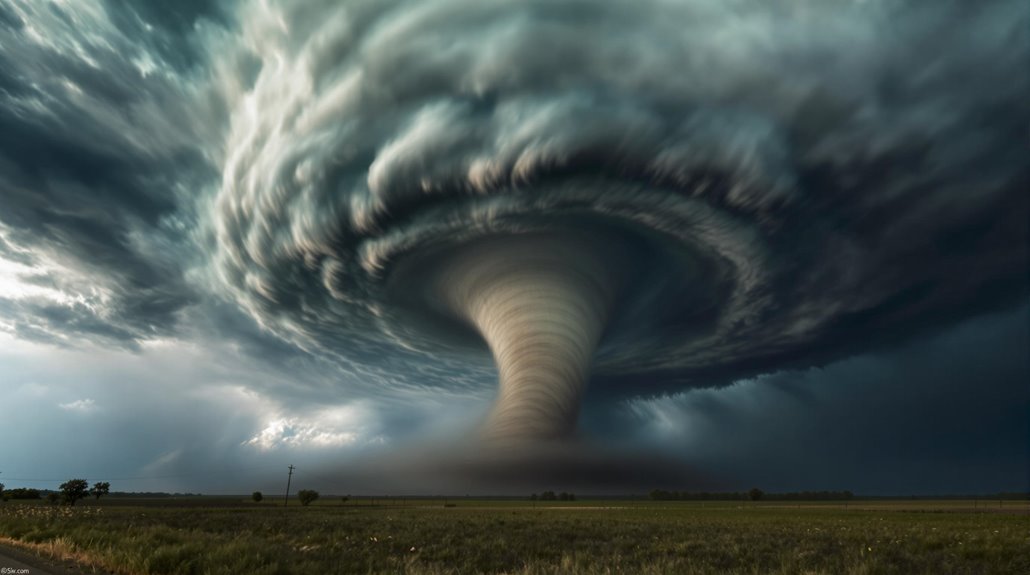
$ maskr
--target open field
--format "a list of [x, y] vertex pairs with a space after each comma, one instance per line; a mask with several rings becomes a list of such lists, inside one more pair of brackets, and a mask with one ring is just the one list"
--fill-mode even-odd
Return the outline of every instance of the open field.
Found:
[[353, 500], [344, 505], [330, 498], [305, 508], [268, 501], [257, 505], [236, 499], [134, 500], [113, 498], [98, 504], [81, 503], [74, 508], [9, 502], [0, 505], [0, 542], [118, 573], [144, 574], [505, 573], [521, 574], [668, 573], [1030, 573], [1030, 517], [1024, 502], [922, 501], [866, 501], [844, 504], [827, 502], [703, 502], [583, 501], [532, 504], [526, 501], [451, 500], [448, 508], [439, 500]]

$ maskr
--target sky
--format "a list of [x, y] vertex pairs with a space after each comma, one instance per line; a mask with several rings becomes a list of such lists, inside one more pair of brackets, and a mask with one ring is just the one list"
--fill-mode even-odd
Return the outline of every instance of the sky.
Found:
[[1030, 267], [1026, 153], [1030, 11], [1023, 1], [918, 3], [890, 0], [498, 2], [312, 1], [163, 2], [9, 1], [0, 8], [0, 484], [52, 488], [71, 477], [111, 481], [112, 490], [222, 493], [277, 492], [294, 464], [294, 486], [332, 493], [518, 493], [547, 489], [619, 494], [661, 488], [697, 490], [846, 490], [871, 496], [1025, 491], [1030, 481]]

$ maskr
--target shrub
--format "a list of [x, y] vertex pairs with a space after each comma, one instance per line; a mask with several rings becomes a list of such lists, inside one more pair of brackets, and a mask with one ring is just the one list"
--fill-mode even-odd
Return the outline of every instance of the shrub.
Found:
[[96, 482], [93, 486], [88, 492], [98, 500], [101, 496], [109, 494], [110, 484], [109, 482]]
[[298, 493], [298, 498], [303, 506], [307, 506], [314, 501], [318, 499], [319, 495], [318, 491], [310, 490], [299, 490]]
[[41, 498], [40, 492], [38, 489], [26, 488], [16, 488], [4, 492], [4, 497], [14, 500], [37, 500]]

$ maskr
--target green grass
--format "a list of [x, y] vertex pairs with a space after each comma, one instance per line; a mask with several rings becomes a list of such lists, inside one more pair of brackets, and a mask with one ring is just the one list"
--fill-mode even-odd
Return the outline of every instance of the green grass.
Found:
[[444, 508], [441, 501], [411, 501], [371, 506], [368, 501], [322, 501], [308, 508], [276, 506], [276, 501], [253, 505], [222, 501], [220, 506], [201, 500], [130, 505], [125, 501], [71, 508], [9, 503], [0, 505], [0, 536], [49, 554], [66, 556], [120, 573], [173, 574], [399, 573], [420, 574], [469, 573], [555, 574], [646, 573], [927, 573], [1030, 573], [1030, 522], [1025, 503], [1008, 503], [1009, 512], [974, 512], [969, 502], [865, 502], [848, 506], [823, 503], [739, 503], [581, 501], [532, 506], [529, 502], [481, 502], [456, 499], [456, 507]]

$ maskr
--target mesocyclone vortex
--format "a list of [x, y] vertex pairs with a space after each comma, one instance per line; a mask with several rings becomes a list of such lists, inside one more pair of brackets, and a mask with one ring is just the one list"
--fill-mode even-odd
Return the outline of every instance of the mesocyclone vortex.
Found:
[[690, 385], [709, 385], [761, 371], [816, 363], [857, 348], [873, 331], [904, 335], [990, 294], [1005, 302], [1026, 293], [1017, 278], [1026, 255], [1027, 164], [1021, 142], [1027, 119], [1028, 10], [1021, 0], [985, 3], [877, 1], [389, 2], [257, 4], [243, 35], [253, 76], [239, 79], [216, 213], [217, 269], [241, 302], [264, 325], [392, 385], [459, 386], [490, 380], [492, 356], [502, 383], [487, 433], [500, 436], [558, 437], [571, 431], [587, 381], [626, 395]]

